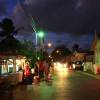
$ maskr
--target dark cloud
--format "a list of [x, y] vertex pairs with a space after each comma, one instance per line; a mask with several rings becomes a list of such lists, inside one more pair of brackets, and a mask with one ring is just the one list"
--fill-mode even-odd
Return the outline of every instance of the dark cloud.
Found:
[[25, 34], [31, 32], [32, 32], [31, 22], [30, 18], [24, 10], [20, 4], [17, 4], [13, 12], [13, 14], [11, 18], [12, 18], [17, 29], [19, 27], [24, 27], [24, 31], [23, 29], [21, 33]]
[[96, 31], [100, 33], [100, 0], [95, 1], [97, 2], [96, 5], [97, 3], [96, 8]]
[[[99, 29], [98, 26], [100, 23], [100, 16], [99, 11], [98, 9], [100, 8], [99, 6], [100, 2], [96, 2], [100, 0], [25, 0], [24, 2], [20, 2], [21, 4], [21, 6], [24, 10], [26, 14], [25, 14], [22, 16], [31, 15], [33, 17], [36, 22], [37, 27], [39, 28], [43, 28], [48, 31], [63, 32], [67, 32], [79, 34], [83, 34], [93, 32], [95, 28]], [[24, 20], [24, 26], [25, 24], [25, 18]], [[17, 12], [17, 13], [18, 14], [20, 11]], [[22, 1], [24, 0], [19, 0]], [[26, 17], [22, 17], [24, 18]]]
[[6, 10], [7, 6], [7, 0], [0, 0], [0, 16], [3, 15], [5, 15], [7, 12], [7, 8]]

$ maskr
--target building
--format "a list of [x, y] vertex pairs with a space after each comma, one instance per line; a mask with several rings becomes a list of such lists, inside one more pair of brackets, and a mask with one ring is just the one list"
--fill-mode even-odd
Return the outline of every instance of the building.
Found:
[[91, 47], [91, 49], [94, 53], [93, 60], [94, 58], [93, 63], [94, 73], [96, 74], [100, 74], [100, 34], [97, 34], [95, 31], [95, 37]]
[[13, 52], [4, 52], [0, 53], [0, 67], [1, 65], [0, 70], [1, 68], [0, 72], [1, 74], [8, 73], [12, 73], [17, 72], [20, 67], [22, 67], [22, 70], [24, 68], [25, 64], [25, 59], [27, 59], [23, 56]]
[[94, 73], [94, 51], [90, 51], [85, 55], [84, 62], [84, 71], [88, 71], [89, 72]]
[[0, 53], [0, 82], [3, 83], [1, 82], [5, 80], [9, 80], [9, 82], [13, 85], [15, 85], [19, 83], [20, 82], [22, 82], [23, 76], [23, 72], [18, 71], [20, 67], [21, 68], [24, 69], [26, 58], [24, 56], [17, 54], [19, 53], [11, 52], [4, 52]]

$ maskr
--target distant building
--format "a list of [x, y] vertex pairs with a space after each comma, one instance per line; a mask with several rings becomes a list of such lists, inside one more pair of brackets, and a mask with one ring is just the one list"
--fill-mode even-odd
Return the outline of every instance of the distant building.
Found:
[[94, 51], [90, 51], [85, 55], [84, 62], [84, 71], [88, 71], [94, 73]]
[[96, 74], [100, 74], [100, 34], [97, 34], [95, 31], [95, 37], [93, 43], [91, 47], [91, 51], [95, 52], [94, 53], [93, 60], [94, 58], [93, 63], [94, 73]]

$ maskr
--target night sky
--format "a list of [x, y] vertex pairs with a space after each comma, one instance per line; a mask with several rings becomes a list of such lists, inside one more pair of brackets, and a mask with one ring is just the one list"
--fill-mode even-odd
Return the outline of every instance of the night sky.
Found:
[[31, 17], [34, 19], [37, 30], [42, 28], [46, 33], [46, 41], [51, 41], [57, 43], [57, 41], [61, 41], [59, 43], [65, 44], [70, 47], [73, 43], [80, 43], [80, 47], [81, 46], [84, 48], [91, 45], [93, 38], [94, 30], [96, 30], [99, 34], [100, 30], [100, 7], [100, 0], [0, 0], [0, 18], [8, 17], [12, 18], [15, 24], [16, 28], [22, 26], [24, 26], [24, 30], [18, 33], [20, 34], [17, 37], [21, 39], [28, 39], [32, 40], [35, 39], [34, 32], [32, 32], [31, 22], [32, 23]]

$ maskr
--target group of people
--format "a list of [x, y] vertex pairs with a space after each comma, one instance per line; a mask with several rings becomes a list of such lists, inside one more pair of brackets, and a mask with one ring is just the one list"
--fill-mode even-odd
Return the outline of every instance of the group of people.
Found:
[[41, 80], [49, 81], [50, 80], [52, 75], [51, 75], [50, 71], [50, 67], [51, 67], [47, 61], [45, 60], [39, 60], [41, 61], [37, 61], [35, 64], [33, 73], [32, 70], [30, 68], [29, 64], [27, 63], [24, 70], [24, 79], [28, 82], [33, 83], [35, 81], [43, 81]]

